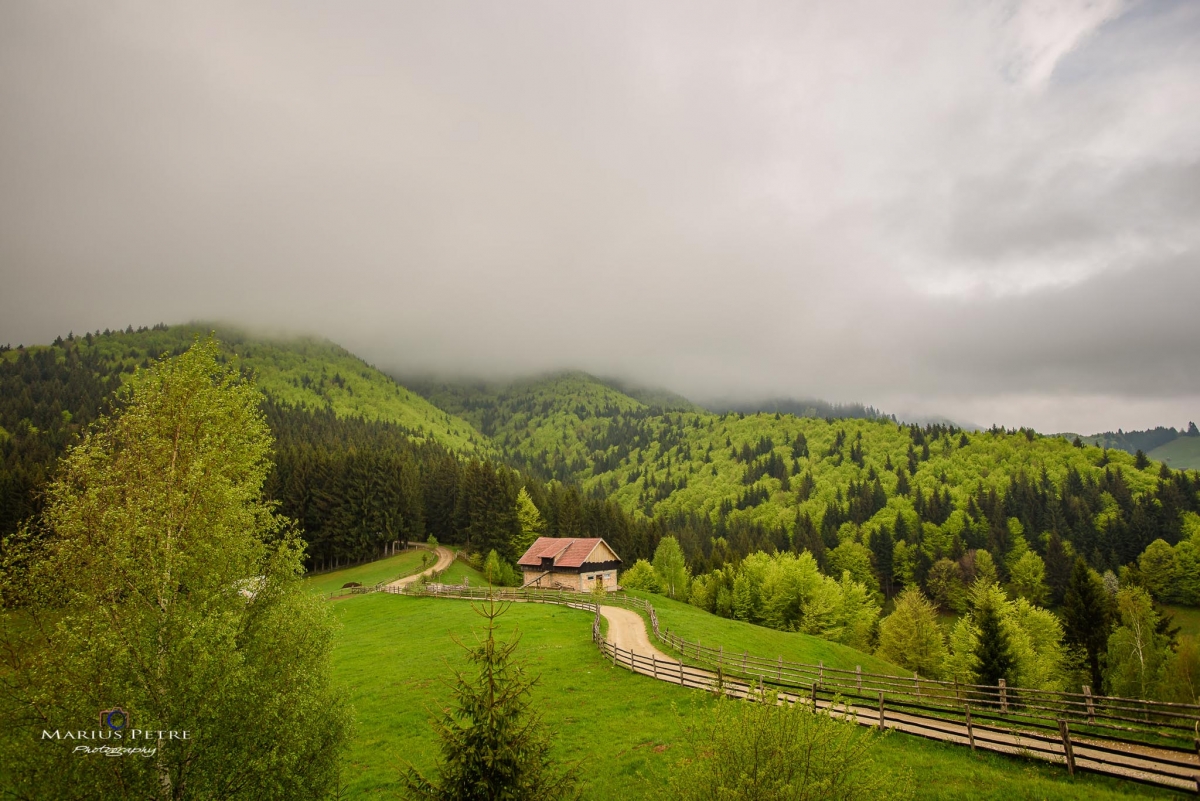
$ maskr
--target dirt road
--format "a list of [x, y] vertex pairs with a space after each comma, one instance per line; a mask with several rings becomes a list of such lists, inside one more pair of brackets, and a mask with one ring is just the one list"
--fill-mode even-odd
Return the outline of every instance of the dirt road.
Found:
[[439, 546], [435, 550], [437, 559], [434, 565], [426, 570], [420, 573], [402, 578], [390, 583], [387, 587], [401, 588], [418, 581], [420, 577], [429, 575], [436, 571], [440, 571], [444, 570], [450, 566], [454, 559], [454, 553], [447, 548]]
[[656, 660], [674, 664], [678, 661], [654, 647], [649, 639], [645, 622], [639, 614], [633, 611], [618, 607], [601, 605], [601, 613], [608, 621], [609, 626], [606, 640], [621, 648], [649, 658], [653, 654]]

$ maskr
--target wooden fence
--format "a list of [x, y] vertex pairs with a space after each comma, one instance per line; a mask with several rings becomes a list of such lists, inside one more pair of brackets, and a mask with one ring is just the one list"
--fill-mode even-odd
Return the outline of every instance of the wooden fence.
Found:
[[[706, 646], [661, 630], [655, 609], [643, 599], [611, 592], [603, 602], [644, 613], [657, 640], [679, 655], [677, 659], [661, 659], [655, 654], [634, 654], [604, 639], [598, 616], [593, 625], [593, 638], [602, 654], [616, 666], [669, 683], [743, 699], [807, 704], [859, 723], [984, 750], [1039, 759], [1066, 766], [1069, 772], [1090, 772], [1200, 794], [1200, 706], [1076, 693], [1061, 693], [1014, 687], [966, 684], [842, 669], [731, 652], [720, 646]], [[490, 589], [431, 584], [385, 589], [410, 595], [559, 604], [595, 612], [596, 608], [589, 594], [560, 590]]]

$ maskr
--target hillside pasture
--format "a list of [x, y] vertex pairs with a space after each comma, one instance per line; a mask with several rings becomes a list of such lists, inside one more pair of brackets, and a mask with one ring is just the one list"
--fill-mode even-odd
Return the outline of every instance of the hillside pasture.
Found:
[[[585, 612], [552, 605], [514, 604], [503, 619], [502, 637], [519, 630], [522, 638], [518, 653], [532, 672], [540, 676], [534, 702], [554, 734], [554, 757], [577, 764], [586, 799], [662, 799], [667, 771], [685, 752], [684, 726], [692, 714], [703, 714], [711, 700], [704, 694], [632, 674], [603, 660], [590, 640], [591, 616]], [[372, 594], [335, 601], [331, 606], [342, 625], [334, 653], [335, 677], [345, 686], [357, 713], [357, 729], [342, 769], [344, 799], [392, 798], [399, 794], [399, 776], [408, 763], [427, 773], [436, 765], [437, 745], [429, 720], [450, 702], [452, 672], [465, 666], [462, 649], [453, 638], [472, 643], [482, 623], [467, 601]], [[1098, 777], [1068, 777], [1063, 769], [996, 755], [972, 754], [967, 749], [891, 733], [876, 744], [877, 768], [898, 776], [910, 772], [914, 777], [918, 799], [1120, 799], [1168, 795], [1155, 789]], [[683, 611], [666, 605], [663, 614], [669, 618]]]
[[655, 608], [661, 629], [677, 635], [689, 641], [712, 647], [723, 647], [731, 660], [744, 651], [751, 655], [766, 658], [782, 657], [784, 661], [815, 664], [823, 662], [826, 667], [847, 670], [860, 666], [867, 672], [898, 675], [905, 675], [911, 672], [857, 649], [814, 636], [795, 632], [780, 631], [717, 616], [691, 605], [650, 593], [630, 590], [629, 594], [649, 601]]
[[422, 568], [422, 554], [427, 558], [427, 566], [433, 564], [434, 558], [432, 552], [424, 549], [412, 549], [392, 556], [352, 567], [306, 577], [305, 584], [310, 591], [328, 595], [335, 592], [348, 582], [356, 582], [366, 587], [371, 587], [380, 582], [393, 580], [419, 572]]

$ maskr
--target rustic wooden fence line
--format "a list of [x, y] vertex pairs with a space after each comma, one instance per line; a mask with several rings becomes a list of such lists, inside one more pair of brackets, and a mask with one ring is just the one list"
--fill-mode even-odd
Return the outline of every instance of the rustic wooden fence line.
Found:
[[1060, 718], [1095, 735], [1119, 740], [1122, 736], [1139, 738], [1129, 742], [1183, 743], [1182, 751], [1200, 753], [1200, 706], [1091, 694], [1089, 687], [1082, 693], [1057, 692], [1006, 686], [1002, 679], [999, 686], [930, 680], [914, 674], [911, 678], [827, 667], [822, 664], [785, 662], [780, 656], [773, 660], [688, 641], [670, 632], [655, 632], [661, 641], [681, 655], [729, 674], [754, 680], [759, 678], [793, 686], [806, 686], [815, 681], [849, 697], [879, 694], [932, 710], [960, 710], [968, 704], [975, 715], [1020, 725], [1057, 729]]

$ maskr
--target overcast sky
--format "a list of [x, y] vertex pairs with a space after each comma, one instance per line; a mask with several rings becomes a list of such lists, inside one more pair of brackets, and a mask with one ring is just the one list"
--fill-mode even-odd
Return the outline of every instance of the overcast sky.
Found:
[[214, 318], [327, 335], [382, 368], [508, 374], [569, 366], [669, 387], [695, 398], [788, 395], [870, 403], [887, 411], [1082, 432], [1200, 421], [1200, 3], [1047, 0], [1035, 2], [507, 2], [70, 3], [14, 1], [0, 4], [0, 342], [47, 342], [61, 332]]

